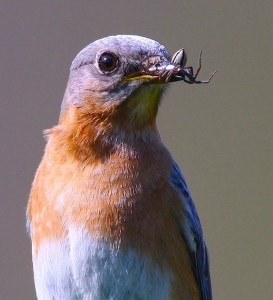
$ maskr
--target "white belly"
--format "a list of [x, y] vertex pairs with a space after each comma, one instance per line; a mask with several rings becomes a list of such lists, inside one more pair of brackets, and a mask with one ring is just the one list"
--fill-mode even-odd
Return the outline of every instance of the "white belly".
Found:
[[34, 261], [34, 272], [37, 295], [39, 300], [48, 300], [52, 299], [57, 300], [83, 299], [88, 300], [121, 300], [140, 299], [138, 300], [152, 299], [165, 300], [169, 298], [171, 275], [151, 265], [151, 259], [142, 256], [134, 250], [120, 251], [114, 247], [105, 242], [95, 240], [81, 230], [71, 229], [69, 232], [69, 241], [47, 242], [41, 245], [38, 257]]

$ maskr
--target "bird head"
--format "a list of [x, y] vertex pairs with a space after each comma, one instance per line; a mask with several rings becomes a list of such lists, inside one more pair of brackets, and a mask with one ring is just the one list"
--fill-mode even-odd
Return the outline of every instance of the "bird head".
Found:
[[72, 62], [68, 84], [62, 106], [62, 110], [60, 120], [64, 122], [81, 122], [84, 120], [97, 131], [100, 131], [107, 135], [108, 130], [111, 135], [115, 132], [138, 133], [146, 132], [155, 128], [155, 121], [161, 97], [166, 86], [169, 82], [180, 80], [176, 75], [182, 67], [177, 64], [172, 62], [167, 50], [164, 46], [153, 40], [144, 37], [131, 35], [118, 35], [108, 37], [95, 41], [83, 49]]

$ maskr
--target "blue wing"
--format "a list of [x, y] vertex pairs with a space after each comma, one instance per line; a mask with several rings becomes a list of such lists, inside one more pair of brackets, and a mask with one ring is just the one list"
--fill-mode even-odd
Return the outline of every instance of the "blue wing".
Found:
[[198, 282], [201, 296], [201, 300], [212, 300], [212, 295], [210, 275], [209, 268], [209, 260], [206, 245], [204, 241], [203, 236], [202, 230], [199, 218], [184, 177], [178, 166], [174, 163], [171, 170], [170, 178], [172, 183], [175, 188], [180, 194], [185, 207], [185, 220], [181, 227], [182, 234], [186, 241], [188, 246], [192, 263], [192, 267]]

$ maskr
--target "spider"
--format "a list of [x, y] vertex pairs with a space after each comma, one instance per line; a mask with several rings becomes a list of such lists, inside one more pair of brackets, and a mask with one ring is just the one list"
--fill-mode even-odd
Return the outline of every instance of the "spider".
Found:
[[[209, 83], [215, 74], [218, 70], [214, 71], [208, 80], [196, 80], [197, 77], [201, 69], [202, 63], [201, 65], [202, 59], [202, 51], [201, 49], [198, 61], [198, 67], [195, 73], [194, 74], [193, 68], [192, 66], [186, 67], [185, 67], [187, 60], [187, 55], [185, 49], [181, 48], [183, 49], [178, 50], [173, 56], [171, 60], [174, 63], [178, 66], [179, 66], [179, 70], [174, 70], [174, 76], [173, 81], [178, 80], [182, 80], [187, 83], [190, 84], [194, 84], [194, 83], [198, 84], [205, 83], [205, 84]], [[172, 76], [173, 74], [169, 75]]]

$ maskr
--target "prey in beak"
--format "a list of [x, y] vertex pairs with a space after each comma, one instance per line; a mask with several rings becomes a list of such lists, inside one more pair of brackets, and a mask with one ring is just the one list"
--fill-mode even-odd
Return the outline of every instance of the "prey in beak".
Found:
[[182, 48], [175, 53], [170, 61], [160, 57], [156, 56], [148, 57], [144, 59], [141, 63], [142, 68], [139, 72], [131, 74], [126, 80], [133, 80], [139, 78], [155, 81], [168, 83], [167, 82], [183, 81], [189, 84], [205, 84], [209, 83], [215, 74], [218, 70], [214, 71], [211, 75], [208, 80], [197, 80], [197, 77], [201, 69], [202, 65], [202, 49], [200, 52], [197, 69], [194, 73], [193, 66], [186, 66], [187, 58], [186, 50]]
[[198, 67], [195, 73], [192, 66], [186, 67], [187, 57], [185, 49], [181, 48], [183, 49], [178, 50], [173, 56], [171, 61], [177, 66], [180, 66], [180, 69], [176, 69], [176, 70], [173, 75], [173, 79], [169, 81], [178, 81], [182, 80], [187, 83], [191, 84], [196, 83], [196, 84], [205, 83], [205, 84], [209, 83], [215, 74], [218, 70], [215, 70], [211, 75], [209, 79], [205, 80], [196, 80], [199, 73], [201, 69], [202, 63], [202, 51], [201, 49], [198, 61]]

